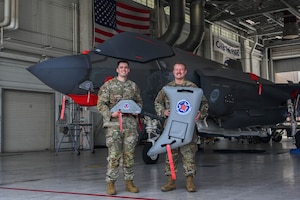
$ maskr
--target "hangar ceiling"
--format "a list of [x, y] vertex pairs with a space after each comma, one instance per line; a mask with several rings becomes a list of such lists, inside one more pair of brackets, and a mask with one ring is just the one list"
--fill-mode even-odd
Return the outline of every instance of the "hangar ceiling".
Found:
[[[238, 30], [248, 36], [253, 37], [257, 36], [259, 43], [266, 45], [279, 45], [300, 43], [298, 22], [300, 18], [300, 0], [224, 0], [205, 0], [204, 9], [205, 20], [214, 23], [223, 23]], [[187, 6], [193, 0], [187, 0]]]

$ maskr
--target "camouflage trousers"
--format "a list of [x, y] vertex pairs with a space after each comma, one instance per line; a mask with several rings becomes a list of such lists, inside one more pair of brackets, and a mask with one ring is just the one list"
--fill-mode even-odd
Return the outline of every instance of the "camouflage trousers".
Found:
[[106, 182], [115, 182], [119, 175], [119, 167], [122, 167], [124, 176], [124, 180], [133, 180], [134, 174], [133, 169], [135, 153], [135, 148], [137, 144], [138, 140], [138, 135], [137, 130], [135, 125], [135, 128], [128, 128], [124, 127], [121, 133], [119, 127], [112, 127], [108, 128], [106, 135], [106, 145], [108, 148], [108, 154], [107, 161], [108, 161], [106, 177]]
[[[178, 163], [179, 153], [181, 154], [183, 165], [184, 171], [184, 175], [187, 176], [192, 176], [194, 177], [196, 173], [195, 156], [196, 153], [198, 148], [197, 143], [198, 137], [195, 131], [194, 132], [193, 137], [191, 142], [190, 143], [175, 149], [172, 149], [172, 157], [173, 159], [175, 172], [179, 171], [178, 170]], [[170, 166], [170, 164], [167, 153], [166, 155], [165, 166], [165, 174], [169, 176], [171, 175]]]

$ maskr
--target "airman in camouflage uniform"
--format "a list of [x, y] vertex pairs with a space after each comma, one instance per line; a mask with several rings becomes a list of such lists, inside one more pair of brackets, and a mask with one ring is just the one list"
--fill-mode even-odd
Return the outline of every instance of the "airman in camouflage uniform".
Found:
[[[196, 173], [195, 158], [195, 154], [197, 150], [197, 141], [198, 137], [195, 129], [191, 143], [188, 144], [176, 149], [173, 149], [172, 152], [175, 172], [177, 172], [178, 166], [177, 167], [178, 159], [178, 155], [180, 151], [182, 158], [184, 171], [184, 175], [187, 177], [186, 182], [187, 180], [186, 187], [189, 192], [195, 192], [196, 190], [193, 182], [193, 178]], [[189, 81], [185, 80], [185, 76], [187, 72], [185, 65], [181, 63], [176, 63], [174, 66], [173, 73], [174, 77], [174, 81], [167, 84], [167, 86], [171, 86], [178, 87], [176, 86], [191, 87], [196, 87], [198, 86]], [[163, 117], [168, 117], [170, 114], [170, 102], [166, 94], [162, 88], [159, 92], [155, 100], [155, 109], [158, 116]], [[175, 182], [171, 177], [170, 166], [168, 156], [166, 155], [165, 173], [168, 177], [168, 183], [161, 188], [162, 191], [168, 191], [176, 189]], [[199, 112], [195, 119], [195, 122], [206, 117], [208, 113], [208, 105], [207, 100], [203, 94], [203, 96]]]
[[110, 110], [121, 100], [134, 100], [142, 109], [142, 100], [139, 87], [132, 81], [127, 79], [128, 74], [130, 71], [128, 61], [119, 61], [117, 69], [118, 76], [104, 83], [100, 89], [98, 95], [98, 100], [97, 107], [103, 116], [104, 123], [111, 122], [106, 134], [106, 145], [108, 148], [108, 155], [107, 159], [108, 163], [106, 176], [107, 188], [107, 193], [112, 195], [117, 193], [114, 184], [118, 177], [119, 173], [119, 166], [121, 165], [123, 169], [124, 178], [126, 182], [126, 191], [137, 193], [138, 189], [133, 183], [134, 174], [133, 169], [135, 153], [135, 148], [138, 142], [137, 121], [137, 116], [133, 114], [122, 114], [122, 130], [120, 130], [119, 117], [119, 111], [111, 113]]

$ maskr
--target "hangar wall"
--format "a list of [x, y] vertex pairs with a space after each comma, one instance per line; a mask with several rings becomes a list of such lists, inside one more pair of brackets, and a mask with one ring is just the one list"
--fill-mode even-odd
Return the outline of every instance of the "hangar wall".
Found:
[[[73, 47], [74, 35], [73, 35], [75, 24], [73, 18], [77, 12], [74, 8], [78, 1], [78, 0], [57, 1], [59, 0], [45, 1], [34, 0], [30, 1], [26, 0], [24, 1], [14, 0], [17, 2], [18, 14], [17, 22], [18, 26], [13, 29], [4, 28], [4, 32], [1, 39], [1, 55], [8, 57], [13, 50], [15, 55], [18, 54], [31, 58], [34, 62], [38, 59], [44, 59], [43, 56], [54, 57], [72, 54], [74, 50]], [[4, 4], [7, 0], [2, 0], [0, 3], [0, 10], [4, 10]], [[12, 56], [11, 58], [16, 58]]]
[[[55, 0], [25, 0], [21, 1], [17, 0], [0, 0], [0, 22], [5, 21], [4, 11], [8, 2], [18, 15], [12, 20], [13, 26], [11, 24], [1, 28], [0, 47], [0, 109], [0, 119], [0, 152], [6, 152], [27, 151], [51, 149], [55, 149], [55, 120], [58, 113], [57, 105], [61, 102], [61, 95], [44, 84], [26, 70], [26, 68], [34, 64], [50, 58], [68, 55], [74, 53], [74, 41], [78, 42], [73, 34], [75, 25], [74, 18], [77, 12], [74, 8], [78, 3], [78, 0], [69, 0], [65, 1]], [[13, 110], [17, 108], [22, 110]]]
[[[235, 60], [241, 63], [243, 71], [248, 72], [252, 72], [260, 76], [262, 75], [261, 71], [262, 63], [262, 56], [263, 58], [262, 52], [256, 49], [254, 45], [255, 42], [251, 40], [246, 38], [237, 31], [233, 31], [229, 29], [226, 29], [226, 27], [215, 24], [210, 24], [209, 28], [206, 29], [205, 36], [205, 40], [204, 45], [202, 49], [204, 49], [204, 54], [200, 54], [207, 58], [226, 65], [226, 61], [229, 59]], [[221, 46], [224, 48], [218, 48], [216, 42], [222, 42]]]

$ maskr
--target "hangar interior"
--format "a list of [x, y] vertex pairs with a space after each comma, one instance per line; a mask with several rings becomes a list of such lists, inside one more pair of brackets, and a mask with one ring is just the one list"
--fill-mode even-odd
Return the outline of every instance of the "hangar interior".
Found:
[[[21, 195], [27, 195], [26, 190], [30, 191], [28, 199], [47, 192], [46, 197], [39, 196], [40, 200], [49, 197], [60, 200], [60, 187], [72, 183], [67, 189], [72, 192], [65, 194], [74, 199], [91, 194], [91, 199], [101, 196], [93, 178], [99, 169], [105, 168], [105, 162], [98, 163], [94, 158], [100, 154], [90, 154], [90, 150], [94, 153], [94, 147], [106, 146], [101, 116], [85, 107], [78, 108], [69, 98], [66, 105], [67, 113], [67, 122], [59, 120], [64, 95], [50, 88], [27, 71], [29, 66], [54, 58], [70, 55], [76, 55], [95, 46], [94, 38], [93, 1], [67, 0], [0, 0], [0, 148], [1, 174], [0, 189], [6, 199], [14, 199]], [[229, 60], [235, 60], [242, 69], [277, 83], [299, 82], [300, 42], [298, 22], [300, 18], [300, 0], [240, 0], [236, 1], [218, 0], [118, 0], [129, 5], [150, 10], [150, 18], [151, 36], [160, 39], [168, 44], [224, 64]], [[219, 161], [213, 161], [201, 154], [199, 161], [199, 173], [208, 184], [207, 188], [199, 183], [199, 187], [207, 192], [200, 197], [211, 199], [261, 199], [280, 199], [284, 198], [295, 199], [300, 195], [296, 188], [299, 183], [299, 158], [290, 156], [287, 149], [293, 148], [293, 140], [289, 138], [278, 146], [271, 145], [267, 158], [257, 154], [248, 156], [253, 159], [249, 164], [254, 166], [249, 172], [242, 172], [244, 154], [235, 155], [232, 159], [223, 154], [212, 154], [213, 142], [204, 143], [210, 157]], [[148, 179], [156, 177], [150, 186], [143, 182], [141, 177], [137, 180], [147, 192], [143, 194], [145, 199], [198, 199], [198, 195], [186, 194], [179, 190], [171, 194], [153, 194], [151, 190], [158, 190], [164, 178], [160, 173], [163, 163], [162, 158], [156, 166], [144, 165], [140, 157], [137, 162], [139, 171], [147, 170]], [[41, 180], [48, 179], [40, 174], [34, 174], [34, 171], [47, 174], [47, 166], [52, 161], [56, 163], [58, 168], [65, 167], [69, 170], [64, 172], [54, 167], [49, 168], [50, 173], [56, 173], [57, 177], [67, 177], [65, 182], [54, 181], [36, 182], [42, 186], [36, 189], [37, 193], [32, 195], [32, 185], [21, 185], [22, 180], [26, 182], [31, 178], [22, 174], [21, 182], [13, 172], [24, 168], [13, 167], [9, 171], [9, 158], [18, 158], [32, 175]], [[84, 130], [74, 125], [74, 131], [81, 136], [76, 143], [84, 150], [78, 158], [63, 149], [73, 150], [73, 138], [65, 138], [67, 143], [61, 143], [65, 128], [58, 123], [71, 123], [75, 121], [83, 122], [87, 124]], [[217, 186], [221, 193], [213, 195], [216, 181], [230, 182], [232, 188], [221, 185]], [[81, 187], [81, 180], [76, 179], [73, 173], [80, 174], [82, 170], [87, 170], [79, 177], [88, 182], [89, 189]], [[213, 173], [222, 163], [226, 165], [218, 175], [220, 179], [215, 179]], [[43, 161], [36, 168], [30, 169], [29, 162], [37, 162], [36, 158]], [[264, 174], [269, 181], [262, 186], [256, 184]], [[274, 171], [281, 171], [274, 176], [271, 172], [272, 162], [287, 164], [276, 165]], [[139, 199], [140, 195], [130, 196], [124, 192], [120, 198]], [[239, 181], [231, 182], [229, 177], [225, 178], [221, 175], [228, 173]], [[238, 49], [239, 55], [224, 50], [228, 48]], [[16, 197], [10, 193], [21, 187]], [[260, 175], [251, 179], [251, 173], [256, 174], [258, 170]], [[46, 152], [49, 159], [45, 161], [42, 152]], [[236, 186], [240, 186], [240, 194], [236, 194]], [[222, 143], [220, 148], [228, 148], [227, 144]], [[97, 174], [96, 178], [103, 179], [103, 174]], [[47, 184], [51, 185], [49, 191], [44, 190]], [[70, 157], [78, 168], [72, 167]], [[261, 171], [257, 166], [266, 164]], [[265, 192], [269, 190], [274, 190], [273, 195]], [[282, 187], [286, 193], [279, 194]], [[71, 188], [81, 191], [77, 194]], [[104, 161], [105, 152], [101, 152]], [[118, 186], [123, 186], [121, 180]], [[111, 198], [104, 195], [101, 198]], [[38, 156], [31, 152], [38, 152]], [[257, 192], [254, 196], [252, 192]]]
[[[59, 128], [54, 126], [59, 115], [59, 108], [63, 95], [53, 90], [31, 75], [25, 68], [51, 58], [75, 54], [91, 48], [95, 45], [93, 38], [92, 4], [88, 2], [82, 2], [75, 0], [61, 1], [34, 1], [0, 0], [1, 14], [1, 49], [0, 53], [1, 59], [1, 112], [4, 117], [1, 121], [1, 152], [53, 149], [58, 145]], [[168, 44], [197, 54], [220, 63], [226, 63], [227, 59], [237, 60], [245, 72], [251, 72], [269, 80], [286, 82], [291, 81], [298, 82], [298, 63], [300, 53], [299, 49], [298, 26], [299, 10], [298, 1], [239, 1], [235, 2], [227, 1], [195, 1], [182, 0], [178, 1], [125, 1], [130, 5], [134, 5], [151, 10], [150, 21], [151, 35], [164, 41]], [[50, 113], [39, 108], [34, 112], [25, 112], [26, 105], [12, 113], [10, 108], [11, 99], [17, 100], [13, 105], [33, 101], [34, 96], [41, 107], [50, 106]], [[101, 125], [99, 117], [90, 112], [83, 112], [87, 122], [94, 124], [92, 132], [99, 132]], [[35, 139], [41, 135], [39, 130], [43, 130], [44, 137], [43, 146], [39, 145], [27, 138]], [[19, 132], [31, 144], [21, 143], [17, 147], [13, 145], [18, 140], [22, 141]], [[236, 55], [224, 51], [225, 48], [237, 48], [240, 54]], [[103, 145], [103, 138], [95, 136], [95, 145]], [[14, 124], [19, 121], [25, 124], [19, 130]], [[33, 122], [32, 117], [43, 119], [41, 123]], [[217, 47], [216, 43], [222, 44], [223, 49]], [[45, 98], [47, 101], [38, 101], [39, 98]], [[23, 101], [20, 97], [28, 97]]]

